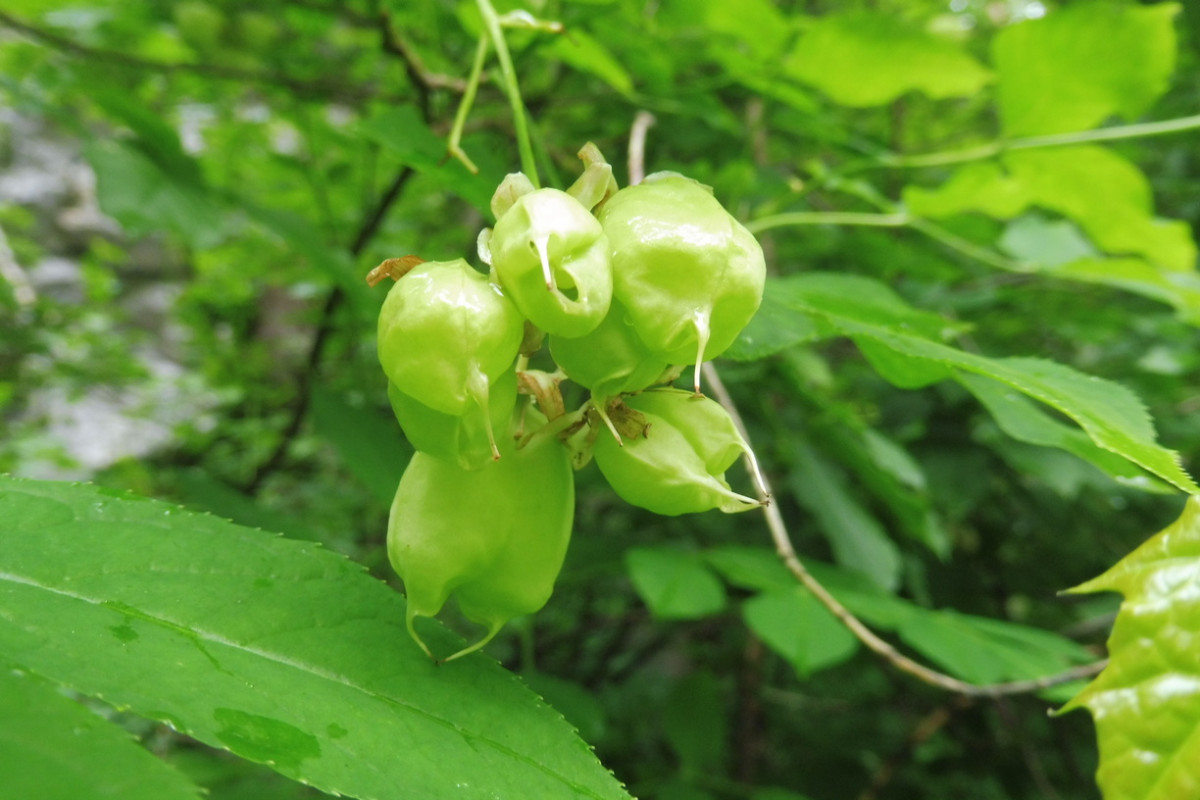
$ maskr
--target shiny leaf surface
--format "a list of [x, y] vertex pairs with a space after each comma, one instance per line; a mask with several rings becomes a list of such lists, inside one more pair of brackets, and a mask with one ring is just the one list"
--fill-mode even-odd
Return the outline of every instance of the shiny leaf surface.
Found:
[[[179, 731], [323, 789], [364, 798], [513, 796], [619, 798], [627, 795], [562, 720], [508, 674], [481, 655], [439, 668], [421, 653], [404, 632], [402, 598], [349, 561], [310, 544], [291, 541], [163, 504], [88, 486], [1, 479], [0, 496], [0, 653], [5, 659], [79, 691], [167, 723]], [[444, 651], [456, 649], [448, 633], [432, 625], [429, 635]]]

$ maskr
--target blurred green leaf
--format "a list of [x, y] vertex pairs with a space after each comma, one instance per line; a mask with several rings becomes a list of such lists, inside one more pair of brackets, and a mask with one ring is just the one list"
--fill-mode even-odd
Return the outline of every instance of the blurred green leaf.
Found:
[[794, 440], [788, 453], [792, 468], [789, 478], [789, 485], [798, 501], [814, 514], [823, 534], [831, 545], [838, 564], [861, 573], [883, 588], [894, 589], [900, 581], [901, 560], [899, 551], [877, 519], [867, 511], [849, 489], [844, 475], [812, 446]]
[[[720, 0], [694, 0], [687, 9], [688, 14], [695, 14], [701, 18], [706, 29], [718, 35], [720, 39], [713, 48], [733, 50], [731, 56], [744, 58], [748, 55], [756, 60], [778, 59], [787, 43], [792, 26], [778, 6], [768, 0], [740, 0], [735, 4]], [[738, 44], [733, 48], [729, 43], [730, 38]]]
[[320, 387], [313, 389], [311, 409], [314, 427], [318, 434], [331, 443], [340, 455], [344, 464], [384, 507], [390, 506], [400, 479], [413, 453], [413, 449], [404, 439], [394, 419], [373, 409], [352, 405], [340, 395]]
[[959, 373], [955, 379], [970, 391], [984, 406], [1003, 432], [1017, 440], [1040, 446], [1059, 448], [1096, 467], [1120, 482], [1149, 491], [1169, 493], [1175, 491], [1172, 487], [1148, 474], [1134, 464], [1114, 452], [1100, 448], [1081, 431], [1068, 426], [1052, 417], [1019, 393], [987, 378], [967, 373]]
[[726, 599], [723, 586], [706, 566], [698, 554], [666, 547], [653, 548], [639, 547], [625, 552], [625, 563], [631, 579], [640, 596], [654, 615], [664, 619], [695, 619], [719, 613], [725, 607]]
[[[1028, 190], [1031, 204], [1061, 213], [1076, 222], [1103, 251], [1120, 255], [1137, 254], [1166, 269], [1181, 271], [1195, 269], [1197, 253], [1189, 225], [1181, 221], [1167, 221], [1153, 217], [1151, 188], [1144, 174], [1132, 163], [1105, 147], [1088, 145], [1065, 148], [1020, 151], [1007, 154], [1004, 161], [1013, 178]], [[1105, 202], [1097, 203], [1096, 197], [1103, 197]]]
[[[368, 797], [392, 796], [398, 787], [419, 796], [491, 797], [509, 792], [554, 797], [618, 798], [627, 796], [564, 722], [493, 662], [480, 655], [440, 669], [419, 650], [404, 631], [402, 599], [355, 564], [312, 545], [257, 532], [159, 503], [92, 487], [0, 478], [0, 549], [5, 569], [0, 581], [0, 652], [7, 661], [170, 725], [181, 732], [328, 791]], [[454, 650], [448, 634], [431, 623], [423, 634]]]
[[[990, 358], [951, 347], [918, 334], [919, 328], [903, 320], [923, 318], [904, 313], [896, 304], [904, 305], [894, 294], [886, 305], [872, 302], [854, 306], [846, 293], [857, 290], [867, 279], [857, 277], [850, 281], [837, 274], [809, 273], [775, 281], [772, 288], [793, 310], [813, 316], [840, 334], [892, 351], [895, 356], [929, 363], [938, 369], [961, 370], [995, 380], [1054, 408], [1076, 421], [1096, 445], [1119, 455], [1187, 492], [1200, 488], [1182, 468], [1177, 454], [1158, 445], [1151, 419], [1141, 401], [1127, 389], [1115, 383], [1080, 373], [1062, 364], [1031, 358]], [[879, 284], [875, 293], [891, 293]]]
[[1158, 268], [1141, 259], [1123, 258], [1085, 258], [1044, 269], [1044, 274], [1065, 279], [1113, 287], [1150, 298], [1173, 307], [1183, 321], [1193, 326], [1200, 326], [1200, 275], [1193, 272], [1175, 272]]
[[192, 246], [202, 248], [216, 245], [225, 236], [223, 214], [210, 195], [186, 178], [169, 174], [147, 156], [130, 145], [114, 140], [96, 140], [86, 146], [85, 153], [97, 176], [97, 195], [102, 209], [114, 217], [131, 233], [141, 235], [165, 228], [179, 235]]
[[[1107, 147], [1081, 145], [1070, 147], [1013, 151], [1003, 156], [1003, 170], [993, 163], [971, 164], [957, 170], [945, 184], [933, 190], [909, 185], [902, 194], [907, 207], [916, 215], [936, 219], [974, 211], [999, 219], [1010, 219], [1033, 207], [1060, 213], [1077, 224], [1099, 250], [1118, 255], [1139, 254], [1168, 271], [1193, 271], [1198, 253], [1188, 224], [1154, 218], [1150, 184], [1139, 168]], [[1087, 243], [1073, 236], [1064, 242], [1062, 229], [1046, 229], [1047, 223], [1025, 222], [1024, 236], [1040, 235], [1041, 242], [1029, 242], [1014, 238], [1012, 226], [1002, 242], [1020, 259], [1046, 267], [1092, 254]], [[1053, 231], [1055, 250], [1048, 253], [1046, 237]]]
[[920, 91], [934, 98], [969, 96], [981, 90], [991, 79], [990, 72], [957, 44], [890, 14], [858, 12], [825, 16], [811, 23], [785, 62], [787, 74], [820, 89], [836, 102], [853, 107], [863, 107], [886, 104], [911, 91]]
[[181, 775], [138, 745], [125, 730], [97, 715], [37, 677], [6, 665], [0, 667], [0, 719], [5, 720], [0, 730], [0, 773], [3, 777], [3, 794], [7, 797], [46, 800], [177, 800], [200, 798], [201, 792]]
[[499, 177], [470, 173], [460, 161], [448, 157], [445, 141], [432, 132], [412, 105], [386, 107], [359, 123], [359, 133], [381, 145], [400, 161], [434, 180], [438, 185], [462, 198], [490, 219], [490, 203], [492, 195], [499, 183]]
[[858, 641], [845, 627], [806, 590], [797, 586], [789, 589], [775, 590], [762, 593], [743, 603], [743, 616], [748, 626], [769, 646], [789, 662], [801, 678], [806, 678], [819, 671], [843, 663], [854, 655], [858, 648]]
[[993, 620], [947, 611], [924, 610], [909, 616], [897, 629], [903, 641], [949, 673], [964, 680], [980, 685], [1012, 680], [1022, 680], [1055, 675], [1075, 666], [1095, 660], [1085, 648], [1054, 633], [999, 620]]
[[1037, 214], [1028, 214], [1009, 223], [998, 243], [1000, 248], [1019, 261], [1052, 268], [1078, 259], [1094, 257], [1097, 251], [1074, 224], [1065, 220], [1051, 221]]
[[908, 210], [916, 216], [939, 219], [974, 211], [999, 219], [1009, 219], [1023, 212], [1032, 201], [1029, 189], [1020, 181], [1003, 171], [998, 163], [992, 161], [970, 162], [955, 170], [943, 184], [933, 189], [914, 185], [906, 185], [902, 191], [902, 199]]
[[1200, 650], [1196, 645], [1200, 617], [1200, 509], [1200, 497], [1191, 496], [1178, 519], [1102, 575], [1076, 588], [1075, 592], [1118, 591], [1124, 596], [1109, 643], [1110, 664], [1098, 677], [1064, 707], [1063, 712], [1085, 706], [1095, 718], [1101, 757], [1097, 778], [1107, 800], [1167, 800], [1190, 795], [1200, 782], [1200, 742], [1196, 735], [1196, 720], [1200, 718]]
[[572, 29], [568, 32], [555, 38], [553, 45], [549, 49], [549, 54], [560, 59], [576, 69], [596, 76], [623, 95], [630, 95], [634, 89], [631, 77], [618, 59], [601, 43], [580, 29]]
[[1168, 2], [1149, 5], [1129, 5], [1114, 3], [1082, 3], [1054, 9], [1043, 18], [1004, 27], [993, 40], [992, 55], [997, 72], [998, 103], [1005, 133], [1011, 137], [1092, 129], [1116, 113], [1129, 119], [1139, 116], [1164, 93], [1175, 66], [1176, 42], [1172, 23], [1180, 8], [1178, 3]]
[[767, 548], [742, 545], [727, 545], [706, 550], [704, 554], [705, 559], [732, 585], [739, 588], [751, 590], [762, 590], [794, 586], [796, 581], [775, 552]]

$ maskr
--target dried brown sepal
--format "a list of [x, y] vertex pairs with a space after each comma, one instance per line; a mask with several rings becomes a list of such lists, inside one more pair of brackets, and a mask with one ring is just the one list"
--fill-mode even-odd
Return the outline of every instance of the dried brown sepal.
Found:
[[538, 370], [529, 370], [517, 372], [519, 391], [523, 394], [531, 395], [548, 421], [557, 420], [565, 414], [565, 405], [559, 385], [565, 376], [561, 373], [549, 373]]
[[397, 281], [415, 267], [425, 262], [425, 260], [415, 255], [410, 254], [402, 257], [386, 259], [368, 273], [366, 279], [367, 285], [373, 288], [387, 278]]
[[610, 400], [607, 405], [607, 414], [613, 425], [623, 439], [645, 438], [649, 424], [645, 415], [629, 406], [618, 397]]

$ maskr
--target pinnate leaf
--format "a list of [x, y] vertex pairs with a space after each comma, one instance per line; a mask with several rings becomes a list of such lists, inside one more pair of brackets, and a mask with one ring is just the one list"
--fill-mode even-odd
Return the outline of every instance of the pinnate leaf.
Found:
[[1101, 758], [1097, 778], [1107, 800], [1169, 800], [1196, 796], [1200, 789], [1200, 736], [1196, 735], [1200, 713], [1200, 571], [1200, 497], [1192, 495], [1179, 518], [1101, 576], [1072, 590], [1078, 592], [1117, 591], [1124, 596], [1109, 642], [1110, 665], [1065, 707], [1064, 711], [1086, 706], [1095, 718]]
[[[94, 487], [0, 478], [0, 659], [149, 718], [165, 721], [181, 732], [328, 791], [365, 798], [501, 796], [615, 798], [628, 797], [560, 717], [483, 655], [438, 668], [421, 653], [405, 632], [403, 599], [352, 562], [315, 546]], [[447, 632], [432, 623], [424, 634], [440, 652], [457, 647]]]

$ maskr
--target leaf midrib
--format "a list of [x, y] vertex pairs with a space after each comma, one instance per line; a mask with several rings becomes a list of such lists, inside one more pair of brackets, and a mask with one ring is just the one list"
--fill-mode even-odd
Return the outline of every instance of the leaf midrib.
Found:
[[[396, 698], [379, 693], [340, 674], [298, 661], [286, 655], [231, 640], [220, 634], [173, 621], [135, 606], [128, 605], [138, 611], [142, 619], [179, 634], [248, 654], [348, 688], [388, 705], [405, 710], [453, 731], [467, 740], [485, 743], [505, 755], [542, 772], [581, 793], [603, 800], [603, 796], [573, 781], [544, 764], [535, 761], [492, 738], [471, 732], [454, 722]], [[6, 572], [0, 572], [0, 581], [23, 585], [98, 607], [110, 607], [110, 600], [96, 598], [45, 584], [33, 578]]]

